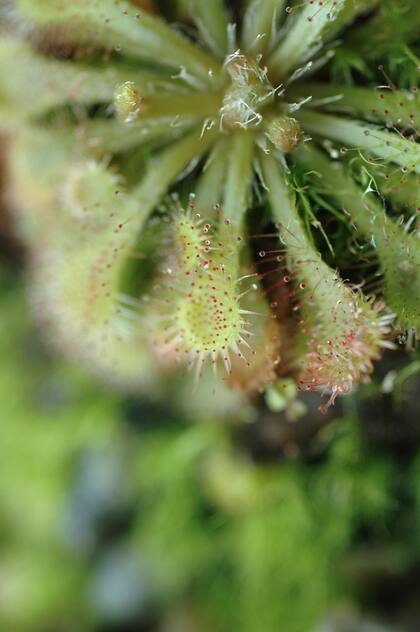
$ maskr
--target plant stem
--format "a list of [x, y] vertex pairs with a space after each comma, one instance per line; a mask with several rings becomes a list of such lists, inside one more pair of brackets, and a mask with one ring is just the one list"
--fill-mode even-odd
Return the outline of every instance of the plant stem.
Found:
[[291, 85], [287, 92], [287, 97], [294, 99], [311, 96], [312, 100], [307, 103], [306, 107], [322, 108], [329, 111], [360, 114], [379, 121], [392, 123], [401, 127], [420, 127], [420, 103], [413, 93], [407, 91], [389, 90], [380, 90], [373, 88], [367, 88], [341, 85], [341, 86], [331, 84], [299, 82]]
[[216, 117], [219, 110], [223, 102], [223, 94], [208, 92], [210, 93], [201, 92], [182, 95], [167, 95], [163, 96], [146, 98], [144, 109], [140, 108], [139, 120], [143, 120], [165, 118], [171, 118], [175, 120], [180, 120], [186, 117], [206, 118], [211, 116]]
[[337, 0], [333, 2], [326, 0], [321, 7], [306, 1], [304, 6], [297, 15], [295, 21], [290, 27], [285, 37], [276, 49], [274, 50], [269, 59], [270, 72], [277, 78], [283, 79], [301, 63], [309, 58], [313, 48], [317, 46], [324, 32], [344, 7], [345, 0]]
[[156, 120], [150, 119], [137, 121], [129, 125], [124, 125], [116, 120], [93, 119], [82, 123], [77, 128], [77, 134], [89, 150], [96, 154], [107, 152], [118, 153], [128, 151], [154, 141], [158, 143], [165, 142], [178, 137], [200, 122], [195, 118], [182, 118], [174, 125], [165, 118]]
[[231, 141], [231, 146], [228, 157], [228, 169], [226, 179], [224, 202], [224, 211], [225, 217], [231, 221], [233, 228], [239, 232], [241, 229], [243, 218], [248, 207], [250, 189], [252, 178], [252, 162], [254, 154], [254, 150], [255, 138], [253, 133], [241, 131], [232, 132]]
[[189, 14], [198, 27], [204, 40], [217, 58], [223, 59], [228, 54], [228, 26], [229, 20], [225, 5], [223, 0], [185, 0]]
[[148, 216], [170, 185], [189, 164], [193, 160], [198, 160], [209, 148], [217, 136], [217, 130], [213, 129], [208, 131], [201, 137], [201, 130], [196, 129], [187, 136], [179, 140], [150, 160], [146, 173], [140, 185], [133, 190], [133, 195], [138, 199], [138, 212], [134, 218], [137, 229]]
[[292, 201], [290, 196], [290, 192], [286, 184], [285, 175], [279, 162], [269, 155], [262, 156], [262, 165], [264, 178], [268, 189], [268, 195], [275, 222], [276, 220], [282, 227], [281, 232], [284, 242], [289, 245], [308, 248], [312, 252], [313, 248], [309, 241], [295, 205]]
[[[47, 58], [34, 52], [25, 44], [6, 37], [0, 43], [0, 65], [2, 69], [0, 80], [0, 88], [4, 107], [15, 113], [17, 107], [20, 112], [27, 116], [39, 115], [48, 110], [69, 103], [88, 105], [112, 101], [116, 86], [129, 80], [134, 82], [142, 96], [153, 96], [156, 92], [167, 94], [187, 92], [185, 83], [172, 79], [168, 74], [136, 69], [124, 64], [105, 65], [99, 62], [94, 66], [74, 61], [60, 61]], [[15, 72], [18, 66], [20, 72]]]
[[245, 51], [250, 52], [255, 55], [263, 52], [269, 48], [274, 30], [279, 17], [284, 8], [285, 0], [250, 0], [244, 16], [243, 22], [242, 45]]
[[210, 82], [209, 70], [217, 77], [220, 67], [213, 58], [167, 25], [159, 18], [151, 15], [135, 7], [130, 3], [122, 0], [117, 3], [112, 0], [74, 0], [70, 2], [62, 2], [62, 0], [39, 0], [35, 3], [31, 0], [17, 0], [17, 8], [25, 19], [39, 24], [63, 28], [63, 39], [76, 39], [82, 44], [88, 44], [106, 48], [114, 48], [127, 55], [145, 59], [174, 68], [184, 68], [186, 72], [199, 78], [206, 83]]
[[305, 131], [343, 143], [349, 147], [367, 151], [371, 154], [398, 164], [420, 174], [420, 145], [394, 133], [386, 132], [366, 125], [360, 122], [325, 114], [316, 113], [306, 110], [300, 110], [294, 114]]
[[320, 278], [322, 278], [321, 289], [327, 294], [326, 302], [330, 301], [332, 308], [337, 299], [337, 293], [336, 280], [333, 281], [333, 273], [323, 261], [311, 242], [306, 232], [295, 203], [291, 198], [291, 194], [286, 182], [285, 174], [279, 162], [272, 155], [262, 155], [262, 170], [268, 190], [268, 198], [275, 222], [279, 224], [279, 231], [283, 243], [285, 243], [289, 258], [291, 262], [291, 269], [300, 278], [305, 279], [305, 283], [309, 284], [310, 291], [320, 290]]
[[222, 196], [227, 167], [228, 142], [228, 138], [220, 138], [216, 143], [210, 154], [201, 176], [197, 185], [195, 203], [200, 213], [206, 218], [212, 215], [212, 211], [215, 205], [220, 203]]

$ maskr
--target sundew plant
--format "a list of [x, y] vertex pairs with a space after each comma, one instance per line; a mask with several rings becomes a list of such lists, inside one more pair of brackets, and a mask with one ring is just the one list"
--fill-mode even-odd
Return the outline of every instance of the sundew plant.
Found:
[[323, 392], [326, 406], [368, 377], [384, 349], [403, 341], [412, 346], [420, 327], [419, 173], [420, 169], [418, 76], [420, 20], [417, 0], [299, 0], [288, 5], [282, 0], [180, 0], [171, 2], [144, 0], [2, 0], [0, 52], [0, 114], [8, 161], [9, 199], [16, 214], [19, 234], [27, 246], [30, 297], [47, 335], [63, 352], [124, 389], [153, 389], [168, 376], [179, 375], [193, 394], [198, 388], [238, 390], [252, 398], [287, 376], [295, 379], [299, 389]]

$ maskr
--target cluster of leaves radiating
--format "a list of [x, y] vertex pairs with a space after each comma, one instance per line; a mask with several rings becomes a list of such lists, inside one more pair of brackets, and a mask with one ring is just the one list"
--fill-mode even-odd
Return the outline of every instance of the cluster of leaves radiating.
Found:
[[[347, 392], [369, 372], [389, 338], [392, 318], [398, 330], [416, 332], [420, 324], [420, 253], [418, 237], [418, 180], [420, 156], [417, 134], [420, 112], [416, 85], [419, 19], [416, 1], [338, 0], [305, 0], [288, 6], [281, 0], [251, 0], [233, 5], [217, 0], [180, 0], [170, 6], [149, 0], [72, 2], [65, 6], [57, 0], [13, 0], [2, 11], [8, 31], [0, 40], [0, 113], [12, 135], [10, 150], [11, 195], [19, 213], [20, 230], [30, 249], [33, 297], [39, 312], [64, 350], [127, 388], [156, 387], [162, 374], [155, 361], [156, 354], [167, 368], [175, 364], [194, 369], [198, 381], [207, 367], [229, 384], [254, 394], [283, 374], [294, 375], [302, 389], [323, 389], [335, 395]], [[191, 224], [190, 234], [174, 229], [183, 221]], [[336, 267], [353, 282], [343, 281]], [[171, 202], [161, 202], [171, 192]]]
[[[310, 459], [254, 462], [239, 444], [228, 424], [216, 424], [203, 410], [200, 424], [184, 424], [190, 418], [175, 405], [168, 410], [143, 401], [135, 411], [102, 392], [77, 369], [56, 359], [47, 361], [25, 313], [22, 289], [1, 271], [2, 322], [0, 334], [0, 393], [2, 401], [2, 439], [0, 449], [0, 580], [0, 625], [6, 630], [25, 632], [53, 629], [58, 620], [62, 628], [80, 627], [85, 630], [120, 629], [123, 621], [132, 620], [135, 630], [148, 622], [157, 632], [189, 624], [198, 630], [236, 630], [270, 632], [284, 628], [291, 632], [313, 629], [324, 618], [326, 610], [346, 598], [347, 609], [355, 596], [351, 585], [361, 586], [370, 572], [401, 573], [420, 555], [417, 533], [413, 526], [420, 516], [419, 458], [410, 440], [412, 453], [399, 467], [386, 450], [368, 450], [353, 419], [333, 426], [321, 435]], [[361, 534], [367, 534], [370, 548], [359, 565]]]

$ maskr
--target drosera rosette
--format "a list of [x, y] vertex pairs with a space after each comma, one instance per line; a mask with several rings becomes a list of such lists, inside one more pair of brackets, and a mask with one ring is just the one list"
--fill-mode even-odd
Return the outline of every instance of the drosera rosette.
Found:
[[268, 192], [268, 197], [284, 248], [284, 252], [286, 280], [293, 288], [290, 295], [295, 303], [294, 308], [298, 321], [298, 336], [295, 349], [299, 389], [304, 390], [320, 390], [331, 393], [327, 406], [335, 401], [336, 396], [349, 393], [355, 384], [369, 376], [373, 369], [373, 361], [380, 357], [382, 349], [390, 344], [387, 339], [392, 315], [383, 315], [381, 304], [368, 299], [341, 279], [338, 273], [330, 268], [322, 259], [307, 236], [284, 171], [274, 156], [264, 155], [261, 159], [263, 175]]
[[[217, 346], [218, 376], [248, 392], [261, 389], [277, 375], [287, 372], [289, 347], [306, 348], [309, 338], [305, 323], [292, 328], [288, 304], [299, 292], [311, 313], [305, 318], [320, 339], [324, 335], [314, 325], [318, 308], [322, 324], [332, 317], [332, 305], [340, 299], [336, 326], [332, 327], [337, 348], [344, 345], [346, 318], [356, 323], [363, 343], [350, 345], [342, 365], [334, 355], [327, 369], [314, 361], [311, 379], [331, 390], [355, 383], [368, 372], [381, 336], [371, 333], [382, 319], [361, 295], [342, 283], [300, 231], [301, 245], [286, 243], [290, 277], [302, 277], [289, 292], [278, 270], [264, 276], [247, 233], [246, 212], [266, 197], [261, 166], [275, 154], [283, 168], [300, 161], [306, 147], [318, 142], [333, 149], [324, 166], [335, 177], [335, 168], [358, 158], [402, 170], [412, 190], [418, 176], [418, 101], [412, 78], [416, 65], [416, 1], [370, 0], [305, 0], [288, 4], [282, 0], [250, 0], [246, 3], [194, 0], [161, 3], [144, 0], [76, 0], [68, 4], [58, 0], [8, 0], [0, 10], [10, 32], [0, 40], [0, 110], [15, 137], [10, 152], [13, 201], [19, 212], [19, 231], [28, 246], [39, 305], [53, 322], [57, 338], [68, 353], [128, 384], [138, 371], [139, 384], [147, 372], [151, 330], [167, 341], [166, 359], [173, 354], [173, 342], [182, 330], [182, 366], [193, 368], [198, 376], [207, 363], [211, 368], [216, 328], [229, 323], [228, 356]], [[416, 285], [417, 251], [412, 218], [403, 227], [390, 223], [386, 242], [381, 243], [384, 225], [376, 219], [373, 233], [361, 212], [350, 210], [349, 220], [388, 257], [383, 267], [391, 309], [406, 326], [415, 326], [418, 299], [408, 296], [408, 278]], [[159, 203], [174, 190], [184, 202], [190, 191], [196, 191], [195, 209], [167, 213], [169, 247], [154, 242], [161, 278], [149, 274], [147, 250], [149, 218], [155, 219]], [[132, 360], [108, 361], [109, 331], [113, 332], [121, 326]], [[317, 261], [324, 300], [310, 304], [311, 288], [297, 289], [312, 272], [299, 259]], [[387, 205], [411, 206], [410, 193], [383, 191]], [[92, 184], [78, 211], [79, 186], [85, 176]], [[362, 205], [372, 195], [359, 187], [349, 197]], [[406, 271], [399, 276], [386, 276], [386, 268], [401, 267], [405, 256]], [[400, 62], [394, 62], [397, 29], [402, 35]], [[129, 288], [124, 282], [127, 269], [139, 277]], [[255, 217], [252, 232], [257, 235], [265, 227]], [[213, 298], [223, 298], [217, 314], [211, 306]], [[279, 166], [275, 176], [283, 187], [283, 171]], [[311, 247], [310, 258], [294, 254]], [[178, 330], [162, 337], [162, 326]], [[266, 284], [278, 284], [276, 298]], [[204, 240], [203, 225], [211, 227]], [[405, 290], [397, 286], [405, 278]], [[218, 203], [223, 213], [213, 211]]]

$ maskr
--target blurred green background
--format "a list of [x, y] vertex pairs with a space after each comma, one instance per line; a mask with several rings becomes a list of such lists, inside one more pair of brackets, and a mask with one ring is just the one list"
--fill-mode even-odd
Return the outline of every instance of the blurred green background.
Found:
[[23, 272], [24, 254], [3, 227], [0, 268], [0, 628], [6, 632], [204, 632], [208, 631], [251, 632], [367, 632], [420, 630], [420, 404], [420, 356], [414, 352], [392, 351], [378, 366], [374, 382], [341, 401], [324, 416], [318, 410], [319, 396], [311, 394], [288, 403], [274, 396], [255, 407], [243, 406], [226, 418], [207, 411], [188, 413], [170, 392], [159, 399], [128, 398], [114, 393], [77, 368], [61, 360], [44, 342], [44, 335], [31, 318]]

